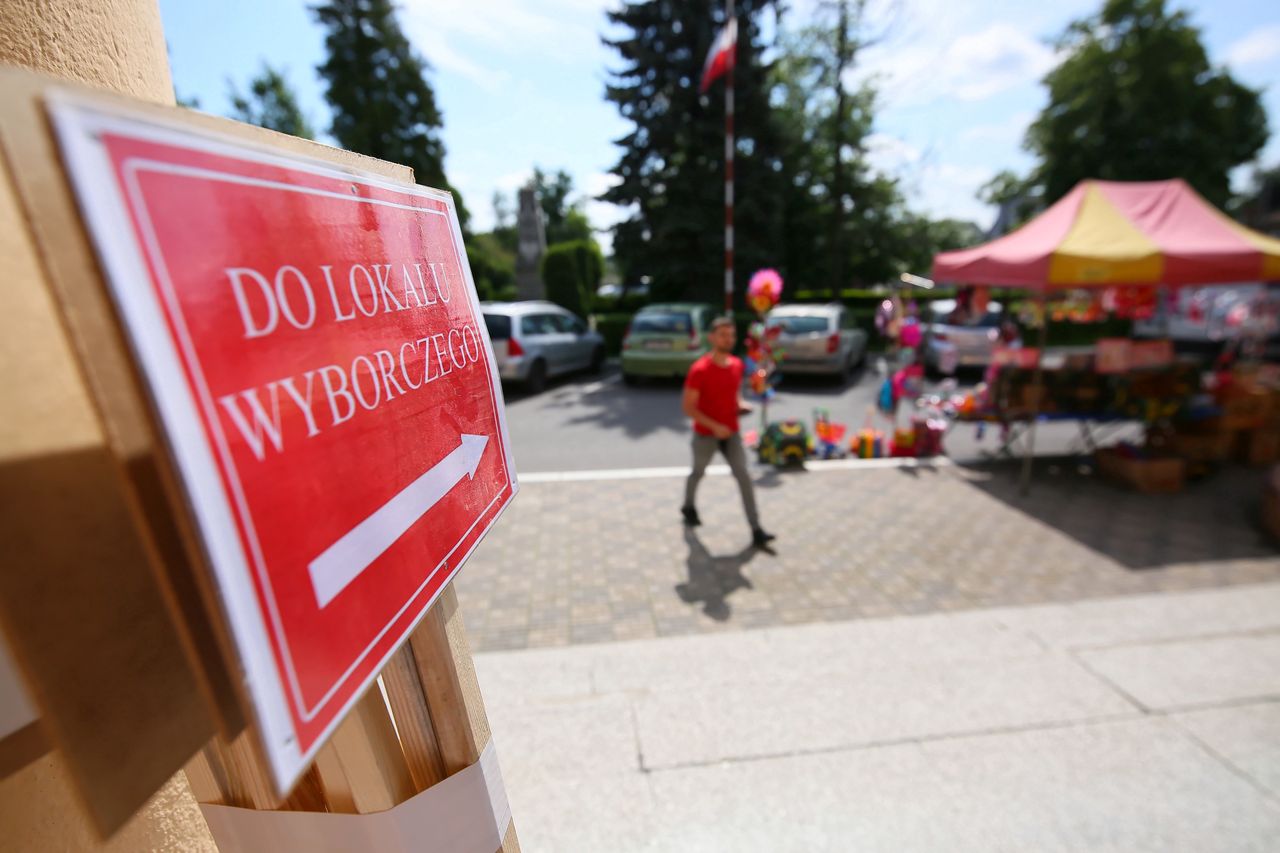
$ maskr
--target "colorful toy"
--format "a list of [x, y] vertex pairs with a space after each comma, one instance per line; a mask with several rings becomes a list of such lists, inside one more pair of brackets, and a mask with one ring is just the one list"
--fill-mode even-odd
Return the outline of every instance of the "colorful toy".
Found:
[[802, 465], [810, 450], [810, 439], [805, 425], [801, 420], [789, 419], [785, 421], [770, 423], [760, 440], [758, 451], [759, 461], [781, 467], [791, 464]]
[[846, 429], [845, 425], [831, 422], [829, 412], [824, 409], [816, 409], [814, 413], [814, 430], [816, 441], [814, 453], [820, 458], [825, 459], [839, 458], [845, 454], [841, 445]]
[[914, 433], [914, 447], [916, 456], [922, 458], [937, 456], [943, 453], [943, 439], [946, 432], [947, 422], [944, 418], [927, 415], [915, 415], [912, 422]]
[[885, 454], [885, 440], [882, 432], [868, 427], [857, 432], [850, 441], [850, 452], [860, 458], [882, 458]]
[[890, 455], [894, 457], [913, 457], [916, 455], [915, 450], [915, 433], [914, 429], [908, 428], [896, 428], [894, 434]]

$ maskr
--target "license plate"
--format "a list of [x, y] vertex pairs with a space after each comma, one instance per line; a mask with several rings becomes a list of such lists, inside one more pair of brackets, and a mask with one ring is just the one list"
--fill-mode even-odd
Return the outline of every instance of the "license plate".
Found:
[[644, 342], [644, 348], [651, 350], [670, 350], [672, 347], [670, 340], [649, 340]]

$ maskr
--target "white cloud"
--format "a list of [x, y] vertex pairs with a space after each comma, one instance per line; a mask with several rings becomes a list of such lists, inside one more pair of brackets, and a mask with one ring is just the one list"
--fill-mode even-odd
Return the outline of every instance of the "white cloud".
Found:
[[1015, 147], [1020, 145], [1028, 127], [1036, 119], [1036, 113], [1029, 111], [1018, 111], [1002, 122], [972, 126], [959, 133], [960, 140], [1000, 145], [1011, 145]]
[[533, 174], [532, 167], [508, 172], [498, 176], [494, 180], [495, 190], [513, 194], [532, 180]]
[[900, 138], [879, 132], [869, 135], [865, 140], [868, 159], [872, 166], [879, 171], [897, 175], [905, 169], [914, 168], [922, 160], [924, 155], [921, 149]]
[[1035, 86], [1056, 61], [1054, 51], [1033, 36], [1011, 24], [1002, 22], [955, 37], [945, 32], [930, 32], [926, 43], [903, 46], [895, 39], [870, 49], [864, 72], [880, 76], [886, 97], [890, 102], [899, 104], [926, 103], [945, 98], [967, 101], [981, 101], [1019, 86]]
[[597, 197], [620, 182], [620, 178], [615, 174], [607, 172], [596, 172], [586, 176], [581, 187], [582, 193], [580, 200], [583, 210], [596, 233], [596, 237], [606, 255], [612, 253], [612, 235], [610, 228], [633, 215], [633, 208], [620, 206], [607, 202], [599, 201]]
[[875, 133], [867, 138], [868, 159], [875, 169], [898, 179], [904, 195], [909, 199], [910, 207], [936, 218], [950, 217], [969, 220], [985, 227], [993, 216], [992, 209], [976, 198], [977, 189], [993, 177], [994, 170], [987, 166], [965, 166], [939, 161], [933, 148], [923, 149], [902, 139], [883, 133]]
[[1248, 35], [1232, 43], [1226, 50], [1226, 60], [1229, 65], [1240, 66], [1265, 63], [1280, 56], [1280, 24], [1273, 24], [1255, 30]]
[[978, 200], [976, 196], [977, 190], [994, 176], [994, 170], [984, 166], [962, 166], [951, 164], [926, 164], [915, 177], [916, 187], [912, 197], [931, 217], [948, 217], [972, 221], [984, 229], [989, 226], [994, 217], [994, 209]]
[[940, 74], [948, 82], [957, 96], [963, 100], [980, 100], [1027, 82], [1037, 82], [1055, 63], [1053, 51], [1044, 44], [1010, 25], [1001, 23], [993, 25], [979, 32], [958, 38], [950, 47], [944, 56]]
[[503, 66], [515, 67], [522, 61], [556, 62], [579, 61], [586, 51], [600, 50], [597, 31], [604, 26], [604, 4], [598, 0], [468, 0], [464, 2], [440, 2], [436, 0], [404, 0], [401, 19], [407, 35], [434, 66], [465, 78], [490, 91], [510, 82], [512, 74], [486, 64], [486, 58], [500, 57]]
[[601, 195], [609, 189], [619, 184], [621, 180], [618, 175], [608, 172], [597, 172], [587, 176], [582, 191], [587, 195], [593, 197]]

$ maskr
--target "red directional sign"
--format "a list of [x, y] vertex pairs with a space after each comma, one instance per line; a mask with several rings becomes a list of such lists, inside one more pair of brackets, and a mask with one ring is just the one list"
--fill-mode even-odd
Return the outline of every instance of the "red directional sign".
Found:
[[151, 392], [209, 556], [278, 784], [286, 788], [411, 630], [517, 491], [498, 380], [451, 198], [437, 191], [403, 185], [66, 100], [53, 105], [55, 121], [77, 193], [108, 273], [112, 294]]

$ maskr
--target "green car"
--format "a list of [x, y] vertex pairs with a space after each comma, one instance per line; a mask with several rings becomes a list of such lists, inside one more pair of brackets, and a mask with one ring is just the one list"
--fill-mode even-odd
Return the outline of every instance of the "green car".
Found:
[[705, 335], [716, 312], [710, 305], [691, 303], [652, 304], [640, 310], [633, 318], [622, 343], [621, 363], [623, 379], [628, 384], [634, 384], [639, 377], [683, 377], [695, 360], [710, 350]]

